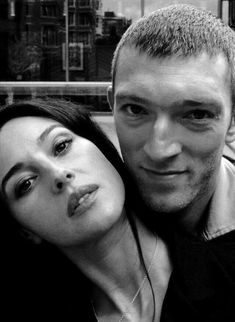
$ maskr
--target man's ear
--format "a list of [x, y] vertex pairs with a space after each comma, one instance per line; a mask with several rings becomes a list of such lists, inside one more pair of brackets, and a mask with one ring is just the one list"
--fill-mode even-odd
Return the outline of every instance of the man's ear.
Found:
[[38, 245], [42, 243], [42, 241], [41, 237], [40, 237], [34, 233], [25, 228], [22, 228], [21, 230], [21, 234], [23, 238], [35, 245]]
[[235, 115], [233, 115], [231, 121], [229, 128], [226, 135], [225, 142], [227, 144], [231, 143], [235, 141]]
[[108, 88], [107, 93], [107, 99], [110, 107], [113, 112], [114, 103], [113, 90], [112, 85], [111, 84]]

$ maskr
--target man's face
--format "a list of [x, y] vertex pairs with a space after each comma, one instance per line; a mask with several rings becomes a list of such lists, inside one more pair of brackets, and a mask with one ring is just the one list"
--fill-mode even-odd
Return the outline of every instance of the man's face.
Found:
[[155, 211], [165, 213], [177, 212], [182, 210], [198, 208], [198, 202], [205, 206], [214, 191], [216, 179], [225, 142], [233, 139], [232, 130], [230, 126], [232, 109], [230, 83], [230, 75], [226, 60], [222, 55], [210, 57], [206, 54], [202, 54], [196, 57], [182, 58], [177, 57], [161, 58], [151, 58], [133, 48], [124, 48], [121, 52], [118, 63], [113, 96], [108, 98], [113, 101], [113, 109], [117, 132], [123, 157], [135, 179], [145, 201], [150, 208]]

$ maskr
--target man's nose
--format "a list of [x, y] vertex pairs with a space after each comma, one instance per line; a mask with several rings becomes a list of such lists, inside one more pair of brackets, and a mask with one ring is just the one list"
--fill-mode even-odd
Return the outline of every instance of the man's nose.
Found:
[[148, 157], [154, 161], [158, 161], [161, 162], [170, 158], [176, 156], [181, 153], [182, 149], [181, 143], [179, 141], [177, 136], [177, 132], [176, 125], [166, 117], [163, 117], [156, 120], [152, 127], [144, 146], [144, 150]]

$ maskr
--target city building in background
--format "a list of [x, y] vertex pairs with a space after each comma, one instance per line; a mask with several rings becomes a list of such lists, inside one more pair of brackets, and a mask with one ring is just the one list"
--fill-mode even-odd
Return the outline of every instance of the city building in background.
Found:
[[109, 107], [106, 98], [106, 90], [111, 80], [111, 63], [114, 51], [120, 38], [130, 24], [143, 14], [171, 4], [182, 3], [188, 3], [210, 11], [220, 17], [233, 28], [235, 28], [235, 0], [229, 0], [106, 0], [0, 0], [0, 104], [22, 97], [53, 95], [73, 100], [85, 106], [93, 111], [108, 111]]
[[0, 0], [0, 30], [1, 62], [5, 62], [0, 65], [0, 80], [31, 81], [61, 81], [65, 80], [66, 65], [66, 10], [65, 5], [67, 5], [68, 33], [68, 55], [69, 81], [95, 81], [97, 80], [110, 81], [110, 69], [113, 52], [120, 37], [130, 24], [132, 22], [122, 17], [116, 17], [115, 12], [105, 12], [102, 15], [102, 0], [70, 0], [66, 1], [58, 0]]

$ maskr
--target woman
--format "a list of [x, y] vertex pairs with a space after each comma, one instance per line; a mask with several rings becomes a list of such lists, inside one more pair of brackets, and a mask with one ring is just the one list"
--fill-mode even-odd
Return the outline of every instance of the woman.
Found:
[[[19, 303], [17, 307], [25, 320], [50, 319], [64, 318], [68, 321], [159, 321], [161, 308], [171, 270], [168, 252], [164, 243], [138, 220], [138, 213], [142, 210], [136, 193], [126, 172], [121, 159], [115, 149], [98, 127], [83, 110], [70, 102], [45, 100], [35, 100], [22, 102], [10, 105], [0, 110], [0, 185], [1, 205], [4, 221], [4, 240], [8, 241], [11, 257], [15, 248], [14, 240], [20, 249], [25, 249], [25, 245], [20, 236], [24, 236], [38, 246], [18, 254], [17, 261], [27, 263], [26, 274], [24, 264], [20, 265], [25, 278], [22, 286], [16, 277], [13, 284], [17, 281], [21, 287], [17, 287]], [[26, 280], [29, 280], [26, 292], [21, 291]], [[7, 294], [12, 305], [13, 296]], [[10, 289], [15, 291], [14, 284]]]

